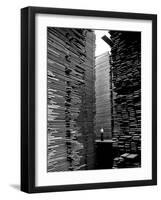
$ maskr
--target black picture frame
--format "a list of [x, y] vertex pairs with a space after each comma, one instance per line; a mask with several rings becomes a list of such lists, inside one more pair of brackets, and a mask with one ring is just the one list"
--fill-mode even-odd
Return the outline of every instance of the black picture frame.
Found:
[[[110, 12], [106, 11], [86, 10], [64, 9], [56, 8], [34, 7], [27, 7], [21, 9], [21, 190], [28, 193], [49, 192], [75, 190], [95, 189], [106, 188], [127, 187], [136, 186], [140, 186], [157, 185], [157, 15], [151, 14], [126, 13], [120, 12]], [[148, 20], [152, 20], [152, 179], [148, 180], [129, 181], [119, 182], [108, 182], [70, 185], [48, 186], [36, 187], [35, 184], [35, 91], [35, 36], [35, 14], [55, 14], [66, 15], [79, 16], [117, 18], [129, 19]]]

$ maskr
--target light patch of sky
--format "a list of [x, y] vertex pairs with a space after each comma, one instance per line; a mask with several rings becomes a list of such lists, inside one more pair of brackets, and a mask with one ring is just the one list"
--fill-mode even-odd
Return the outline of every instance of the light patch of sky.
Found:
[[110, 35], [108, 31], [102, 30], [95, 30], [96, 40], [96, 45], [95, 56], [98, 56], [108, 51], [110, 52], [111, 48], [110, 47], [102, 38], [102, 36], [106, 35], [106, 36], [110, 38]]

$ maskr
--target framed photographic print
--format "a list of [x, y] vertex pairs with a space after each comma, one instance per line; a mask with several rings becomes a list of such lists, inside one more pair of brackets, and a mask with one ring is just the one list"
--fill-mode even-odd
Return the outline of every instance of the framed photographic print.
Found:
[[157, 16], [153, 14], [142, 14], [100, 11], [34, 7], [21, 8], [21, 190], [29, 193], [59, 191], [91, 189], [138, 186], [157, 185]]

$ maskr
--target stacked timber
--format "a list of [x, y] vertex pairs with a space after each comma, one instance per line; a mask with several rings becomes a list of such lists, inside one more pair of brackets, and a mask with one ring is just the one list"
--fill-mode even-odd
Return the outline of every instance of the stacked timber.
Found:
[[95, 128], [96, 126], [95, 132], [96, 130], [97, 139], [99, 139], [101, 138], [101, 134], [103, 134], [103, 139], [110, 139], [112, 138], [111, 129], [111, 94], [110, 81], [111, 83], [110, 72], [109, 53], [110, 52], [106, 52], [96, 57], [95, 75], [96, 77], [95, 85], [96, 105], [96, 113], [95, 120], [96, 118], [96, 123]]
[[[110, 31], [111, 37], [113, 44], [111, 51], [111, 62], [112, 82], [113, 98], [112, 121], [113, 153], [114, 151], [114, 166], [117, 167], [117, 163], [123, 163], [123, 160], [125, 160], [125, 157], [120, 157], [126, 153], [131, 160], [137, 157], [140, 157], [141, 143], [141, 32], [128, 32], [114, 31]], [[139, 164], [134, 163], [134, 166], [140, 166], [140, 162]], [[129, 154], [132, 154], [131, 157]]]
[[48, 141], [48, 161], [47, 172], [60, 171], [91, 169], [94, 167], [94, 115], [95, 102], [94, 79], [94, 69], [95, 35], [93, 31], [82, 29], [56, 28], [48, 27], [47, 31], [48, 37], [47, 54], [48, 62], [47, 64], [48, 74], [47, 78], [48, 82]]

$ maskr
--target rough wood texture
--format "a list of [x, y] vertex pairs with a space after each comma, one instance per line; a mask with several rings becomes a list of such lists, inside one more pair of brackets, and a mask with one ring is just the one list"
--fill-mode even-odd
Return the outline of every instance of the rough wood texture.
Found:
[[94, 122], [95, 102], [94, 79], [94, 69], [95, 35], [93, 31], [82, 29], [54, 28], [48, 27], [47, 31], [48, 37], [48, 47], [47, 51], [48, 63], [48, 107], [48, 159], [47, 172], [73, 170], [90, 169], [94, 168]]
[[[111, 61], [112, 79], [113, 101], [113, 111], [112, 115], [113, 121], [112, 120], [113, 129], [112, 133], [113, 141], [114, 165], [116, 167], [121, 164], [124, 159], [121, 155], [125, 153], [129, 153], [136, 154], [140, 157], [141, 143], [141, 32], [128, 32], [114, 31], [110, 31], [111, 37], [113, 44], [111, 51]], [[140, 162], [134, 162], [134, 167], [140, 166]]]
[[96, 131], [97, 138], [101, 139], [101, 129], [103, 129], [103, 135], [104, 139], [110, 139], [112, 138], [111, 129], [111, 96], [110, 81], [111, 83], [110, 72], [109, 53], [107, 52], [104, 53], [96, 57], [95, 75], [96, 77], [95, 85], [96, 105], [96, 127], [95, 131]]

